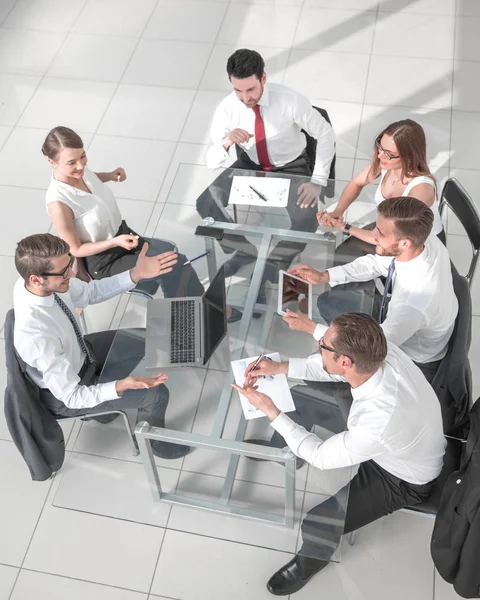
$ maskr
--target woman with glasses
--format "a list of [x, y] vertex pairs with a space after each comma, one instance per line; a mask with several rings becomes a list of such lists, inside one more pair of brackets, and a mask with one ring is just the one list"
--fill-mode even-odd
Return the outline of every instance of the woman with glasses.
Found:
[[368, 253], [374, 252], [374, 222], [365, 228], [354, 227], [344, 221], [344, 213], [355, 200], [365, 186], [380, 178], [375, 195], [375, 202], [377, 206], [385, 200], [402, 196], [408, 196], [420, 200], [430, 207], [434, 215], [432, 234], [437, 235], [445, 244], [445, 236], [438, 208], [435, 179], [429, 169], [426, 156], [426, 140], [423, 128], [413, 120], [407, 119], [389, 124], [377, 137], [370, 165], [364, 169], [347, 185], [335, 209], [331, 212], [323, 211], [316, 216], [320, 224], [329, 228], [336, 228], [349, 234], [361, 242], [350, 240], [342, 245], [346, 251], [345, 245], [349, 246], [349, 255]]

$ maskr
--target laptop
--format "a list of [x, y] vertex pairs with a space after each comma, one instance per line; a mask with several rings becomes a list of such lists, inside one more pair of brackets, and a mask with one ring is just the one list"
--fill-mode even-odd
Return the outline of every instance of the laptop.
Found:
[[146, 345], [145, 355], [147, 368], [191, 366], [200, 366], [206, 364], [226, 334], [227, 328], [225, 278], [223, 265], [213, 279], [207, 291], [200, 297], [193, 297], [158, 299], [149, 300], [147, 308]]

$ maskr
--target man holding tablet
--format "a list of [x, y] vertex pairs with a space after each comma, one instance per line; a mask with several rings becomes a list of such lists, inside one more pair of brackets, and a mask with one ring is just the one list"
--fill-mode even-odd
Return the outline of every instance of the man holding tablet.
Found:
[[[374, 232], [376, 237], [376, 253], [361, 257], [346, 265], [330, 268], [322, 273], [305, 264], [291, 269], [291, 274], [300, 277], [313, 284], [330, 284], [333, 289], [321, 295], [318, 300], [318, 306], [321, 314], [328, 323], [334, 315], [347, 310], [359, 310], [355, 292], [344, 292], [334, 287], [345, 283], [371, 280], [382, 276], [386, 278], [384, 294], [376, 294], [375, 316], [380, 324], [388, 340], [401, 348], [417, 365], [431, 383], [442, 359], [446, 354], [458, 311], [458, 302], [454, 292], [448, 249], [436, 237], [430, 235], [433, 222], [433, 212], [422, 202], [409, 196], [384, 200], [378, 207], [379, 214]], [[316, 324], [305, 316], [290, 312], [285, 319], [291, 328], [311, 333], [317, 340], [325, 333], [326, 325]], [[388, 291], [391, 286], [391, 297], [388, 302]]]

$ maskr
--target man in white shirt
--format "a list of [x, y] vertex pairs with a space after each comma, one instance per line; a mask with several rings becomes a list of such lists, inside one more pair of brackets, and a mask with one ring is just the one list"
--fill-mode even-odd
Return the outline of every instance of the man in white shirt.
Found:
[[[330, 268], [322, 273], [306, 265], [293, 268], [292, 273], [314, 284], [329, 283], [334, 289], [321, 295], [318, 301], [319, 310], [326, 321], [330, 322], [334, 315], [347, 311], [360, 310], [361, 291], [357, 292], [334, 287], [349, 282], [363, 282], [383, 276], [391, 280], [391, 298], [387, 304], [387, 284], [383, 295], [376, 294], [376, 314], [388, 340], [401, 348], [420, 368], [431, 383], [442, 358], [446, 355], [458, 310], [458, 301], [454, 293], [449, 252], [437, 237], [430, 235], [434, 213], [422, 202], [409, 196], [385, 200], [379, 206], [375, 231], [376, 237], [376, 253], [361, 257], [346, 265]], [[326, 329], [325, 325], [316, 324], [307, 317], [290, 312], [285, 319], [291, 328], [311, 333], [318, 341]]]
[[[264, 412], [270, 420], [276, 436], [282, 436], [294, 453], [322, 471], [325, 477], [335, 474], [335, 469], [354, 468], [355, 474], [349, 485], [323, 503], [308, 512], [302, 524], [303, 544], [297, 555], [269, 579], [267, 587], [273, 595], [289, 595], [302, 588], [312, 576], [327, 565], [335, 550], [342, 534], [351, 532], [393, 511], [422, 502], [427, 498], [442, 468], [445, 446], [440, 405], [433, 390], [420, 371], [398, 347], [387, 341], [381, 328], [372, 317], [359, 313], [345, 313], [336, 317], [319, 342], [319, 353], [304, 359], [294, 359], [281, 363], [262, 360], [254, 371], [247, 369], [245, 387], [234, 386], [252, 404]], [[304, 419], [302, 405], [296, 404], [296, 412], [287, 415], [280, 412], [272, 399], [256, 390], [255, 383], [257, 377], [280, 374], [295, 378], [327, 382], [344, 381], [351, 385], [353, 399], [346, 430], [323, 441], [308, 431], [315, 424]]]
[[[284, 172], [309, 177], [297, 188], [291, 190], [287, 208], [293, 230], [313, 232], [317, 229], [316, 214], [317, 203], [322, 186], [326, 186], [335, 150], [335, 135], [330, 125], [312, 105], [306, 97], [280, 84], [268, 83], [263, 58], [255, 50], [239, 49], [227, 61], [227, 72], [234, 91], [220, 103], [215, 112], [210, 132], [212, 142], [206, 153], [207, 168], [214, 169], [224, 166], [233, 145], [237, 148], [238, 157], [232, 168], [259, 171]], [[202, 217], [212, 217], [217, 221], [233, 221], [225, 210], [228, 202], [231, 185], [232, 171], [223, 173], [197, 200], [197, 209]], [[233, 275], [239, 267], [255, 259], [257, 249], [244, 238], [226, 234], [220, 243], [225, 252], [237, 251], [225, 265], [225, 276]], [[287, 269], [294, 256], [303, 250], [304, 245], [290, 242], [280, 242], [270, 254], [267, 277], [276, 282], [278, 267]], [[314, 167], [310, 165], [306, 150], [306, 138], [302, 129], [316, 140], [316, 158]]]
[[[164, 427], [169, 394], [164, 382], [169, 378], [163, 374], [152, 377], [127, 376], [144, 356], [144, 334], [138, 330], [119, 330], [118, 335], [126, 338], [120, 349], [118, 338], [112, 349], [118, 353], [118, 360], [108, 360], [112, 367], [109, 373], [102, 372], [102, 383], [97, 382], [112, 345], [116, 331], [107, 331], [83, 336], [76, 318], [76, 309], [99, 303], [131, 289], [141, 280], [160, 276], [171, 271], [178, 255], [171, 251], [155, 256], [147, 256], [148, 244], [144, 245], [135, 266], [129, 271], [107, 278], [86, 283], [76, 278], [72, 269], [74, 259], [66, 242], [50, 234], [37, 234], [25, 238], [18, 243], [15, 255], [15, 265], [21, 277], [15, 284], [14, 295], [15, 326], [14, 331], [14, 347], [27, 366], [27, 374], [40, 389], [42, 399], [55, 415], [64, 417], [116, 409], [139, 408], [139, 420], [146, 420], [153, 426]], [[177, 458], [186, 454], [190, 449], [186, 446], [154, 441], [151, 446], [155, 455], [164, 458]], [[115, 379], [119, 373], [124, 379]]]

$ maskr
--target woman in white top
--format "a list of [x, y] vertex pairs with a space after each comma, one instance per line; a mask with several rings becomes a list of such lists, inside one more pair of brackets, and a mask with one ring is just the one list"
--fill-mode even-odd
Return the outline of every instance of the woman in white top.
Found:
[[[344, 214], [346, 210], [359, 195], [364, 186], [372, 183], [380, 176], [380, 180], [375, 195], [375, 202], [377, 206], [384, 200], [404, 196], [412, 197], [422, 201], [433, 211], [434, 219], [432, 234], [437, 235], [445, 244], [445, 236], [438, 208], [435, 180], [428, 167], [426, 155], [426, 140], [423, 128], [413, 120], [408, 119], [389, 124], [376, 138], [372, 160], [369, 166], [362, 170], [346, 187], [340, 198], [337, 207], [332, 211], [322, 211], [316, 215], [320, 225], [345, 231], [365, 244], [349, 240], [346, 245], [355, 253], [373, 252], [374, 239], [373, 224], [361, 229], [344, 222]], [[357, 252], [351, 246], [356, 246]]]

